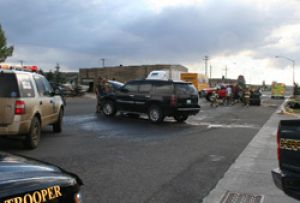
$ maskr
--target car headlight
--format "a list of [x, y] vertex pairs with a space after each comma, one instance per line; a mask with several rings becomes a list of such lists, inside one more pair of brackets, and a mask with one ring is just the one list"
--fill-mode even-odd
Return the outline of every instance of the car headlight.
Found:
[[73, 202], [78, 203], [82, 203], [82, 201], [83, 203], [82, 198], [80, 193], [76, 193], [78, 194], [75, 194], [74, 200], [76, 200]]

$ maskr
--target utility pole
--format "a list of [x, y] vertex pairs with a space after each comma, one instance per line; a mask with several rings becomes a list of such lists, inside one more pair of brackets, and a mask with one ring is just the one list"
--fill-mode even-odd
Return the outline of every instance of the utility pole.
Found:
[[225, 79], [227, 79], [227, 76], [228, 68], [226, 64], [224, 71], [225, 69]]
[[205, 61], [205, 75], [207, 78], [208, 74], [208, 64], [209, 56], [205, 56], [203, 60]]
[[210, 78], [212, 78], [212, 65], [210, 65]]
[[105, 58], [101, 58], [102, 62], [102, 66], [104, 69], [105, 65], [105, 61], [106, 59]]
[[23, 64], [25, 62], [23, 60], [19, 60], [20, 63], [22, 68], [23, 68]]

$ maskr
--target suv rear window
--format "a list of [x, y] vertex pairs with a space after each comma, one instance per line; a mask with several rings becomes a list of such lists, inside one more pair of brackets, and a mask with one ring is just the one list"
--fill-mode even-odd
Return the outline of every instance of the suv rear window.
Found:
[[0, 73], [0, 97], [6, 97], [10, 98], [14, 97], [18, 97], [20, 96], [19, 93], [18, 85], [16, 77], [14, 73], [2, 73], [4, 72]]
[[175, 83], [174, 86], [175, 86], [175, 90], [176, 94], [181, 95], [197, 95], [198, 93], [196, 89], [193, 84], [181, 83]]

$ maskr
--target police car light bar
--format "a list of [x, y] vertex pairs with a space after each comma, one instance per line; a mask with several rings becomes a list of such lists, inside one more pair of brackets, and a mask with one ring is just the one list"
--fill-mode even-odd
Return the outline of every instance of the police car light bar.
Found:
[[0, 64], [0, 69], [9, 70], [16, 70], [23, 71], [32, 72], [36, 72], [38, 71], [38, 67], [36, 66], [22, 66], [24, 67], [18, 66], [11, 66], [6, 64], [2, 64], [1, 66]]

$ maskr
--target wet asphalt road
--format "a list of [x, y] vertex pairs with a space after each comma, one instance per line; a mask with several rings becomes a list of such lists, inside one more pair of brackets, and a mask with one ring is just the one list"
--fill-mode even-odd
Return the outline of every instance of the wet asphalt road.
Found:
[[64, 123], [63, 134], [52, 134], [51, 127], [44, 129], [40, 146], [36, 150], [28, 151], [24, 150], [20, 141], [0, 138], [0, 150], [26, 155], [56, 164], [79, 175], [85, 184], [83, 188], [84, 202], [175, 202], [200, 202], [216, 184], [230, 166], [282, 101], [266, 100], [261, 107], [253, 106], [247, 108], [239, 104], [227, 107], [211, 108], [205, 101], [201, 101], [202, 109], [198, 115], [191, 117], [184, 123], [180, 124], [169, 118], [161, 125], [153, 125], [145, 118], [138, 119], [121, 116], [113, 118], [108, 118], [94, 114], [95, 100], [87, 97], [83, 98], [69, 98]]

